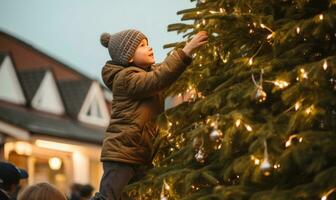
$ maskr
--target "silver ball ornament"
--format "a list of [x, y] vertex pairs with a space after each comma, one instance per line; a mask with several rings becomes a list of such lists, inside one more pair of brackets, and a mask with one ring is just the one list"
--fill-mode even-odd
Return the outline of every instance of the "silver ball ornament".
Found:
[[223, 136], [223, 132], [222, 134], [221, 130], [215, 128], [211, 131], [210, 135], [210, 139], [213, 141], [215, 141], [219, 139]]
[[263, 89], [262, 87], [258, 87], [255, 95], [255, 99], [259, 102], [262, 102], [266, 100], [267, 94]]

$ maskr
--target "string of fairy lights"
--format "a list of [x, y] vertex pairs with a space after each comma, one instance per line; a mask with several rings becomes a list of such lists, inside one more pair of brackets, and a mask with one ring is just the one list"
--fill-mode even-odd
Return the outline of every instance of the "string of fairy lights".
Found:
[[[254, 97], [257, 102], [260, 103], [267, 101], [267, 92], [263, 89], [263, 84], [272, 84], [279, 90], [283, 90], [290, 86], [292, 83], [288, 80], [278, 78], [275, 80], [264, 80], [264, 76], [265, 72], [262, 68], [260, 71], [259, 80], [255, 80], [255, 75], [251, 74], [252, 83], [255, 85], [255, 93]], [[282, 166], [269, 158], [267, 139], [263, 139], [263, 147], [264, 151], [262, 156], [250, 155], [251, 162], [256, 166], [258, 166], [265, 176], [269, 176], [272, 170], [269, 169], [280, 170]], [[214, 149], [218, 150], [222, 148], [222, 141], [224, 134], [219, 127], [220, 115], [218, 114], [212, 116], [208, 116], [204, 123], [208, 126], [210, 131], [209, 138], [215, 144]], [[192, 84], [189, 84], [186, 91], [177, 95], [182, 99], [193, 102], [199, 99], [207, 98]], [[303, 105], [304, 99], [298, 99], [295, 104], [290, 107], [286, 112], [293, 110], [296, 111], [302, 111], [306, 116], [313, 115], [315, 111], [315, 105]], [[196, 138], [193, 143], [197, 143], [194, 157], [197, 162], [201, 163], [205, 163], [207, 154], [204, 145], [203, 138], [199, 139]], [[276, 37], [277, 33], [265, 24], [254, 22], [252, 27], [251, 25], [248, 33], [252, 34], [256, 31], [253, 28], [260, 28], [268, 31], [269, 33], [265, 36], [265, 40], [269, 42]], [[174, 135], [170, 132], [174, 124], [168, 120], [168, 129], [163, 131], [166, 133], [166, 137], [175, 143], [175, 148], [171, 148], [169, 152], [172, 152], [176, 149], [180, 149], [182, 144], [186, 139], [182, 136], [179, 141], [172, 139]], [[248, 132], [254, 131], [253, 125], [249, 124], [241, 115], [241, 117], [233, 119], [233, 125], [237, 128], [243, 128]], [[284, 148], [291, 148], [294, 144], [298, 144], [304, 142], [304, 137], [299, 134], [291, 134], [284, 144]], [[171, 188], [165, 179], [163, 182], [160, 197], [161, 200], [168, 200], [170, 195], [172, 195]], [[258, 55], [265, 44], [263, 42], [255, 53], [246, 59], [247, 61], [246, 65], [250, 67], [255, 67], [255, 59]], [[304, 81], [309, 79], [309, 73], [304, 68], [300, 68], [297, 73], [296, 82]], [[219, 56], [223, 63], [227, 63], [230, 56], [230, 52], [227, 52], [223, 57], [214, 46], [214, 55]], [[321, 200], [327, 200], [330, 195], [336, 192], [336, 188], [332, 188], [321, 195]], [[224, 8], [219, 8], [219, 10], [213, 10], [207, 11], [211, 14], [216, 15], [221, 14], [225, 16], [226, 12]], [[207, 21], [204, 19], [200, 19], [195, 25], [196, 30], [201, 28], [206, 25]], [[325, 71], [329, 68], [328, 59], [323, 59], [321, 66]], [[319, 14], [313, 19], [318, 22], [322, 22], [325, 18], [323, 14]], [[294, 32], [299, 36], [302, 32], [300, 26], [294, 26]], [[191, 185], [191, 189], [198, 190], [201, 188], [195, 185]], [[203, 11], [197, 11], [196, 14], [200, 15], [204, 14]], [[196, 52], [192, 57], [197, 57]], [[198, 55], [201, 60], [203, 55]], [[198, 67], [203, 67], [201, 62]], [[175, 124], [180, 124], [177, 120]], [[236, 176], [239, 180], [239, 175]], [[203, 0], [200, 2], [204, 3]]]

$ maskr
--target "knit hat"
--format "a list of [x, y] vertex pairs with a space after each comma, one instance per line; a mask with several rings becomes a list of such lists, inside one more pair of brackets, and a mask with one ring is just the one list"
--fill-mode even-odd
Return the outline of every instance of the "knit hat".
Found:
[[109, 49], [108, 50], [113, 62], [120, 65], [127, 66], [129, 65], [129, 61], [134, 55], [136, 49], [142, 40], [147, 38], [143, 33], [137, 30], [132, 29], [128, 29], [114, 34], [104, 33], [101, 35], [100, 40], [101, 44], [105, 47]]
[[24, 179], [28, 178], [28, 173], [23, 169], [18, 168], [14, 165], [13, 164], [8, 162], [0, 161], [0, 183], [6, 185], [12, 184], [16, 184], [18, 183], [20, 179]]

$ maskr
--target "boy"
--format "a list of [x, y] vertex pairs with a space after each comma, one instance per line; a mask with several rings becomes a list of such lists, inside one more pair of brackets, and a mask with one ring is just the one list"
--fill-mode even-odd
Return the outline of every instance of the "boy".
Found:
[[208, 37], [205, 31], [200, 32], [186, 44], [183, 49], [178, 49], [166, 58], [163, 63], [155, 66], [154, 54], [152, 48], [148, 46], [148, 39], [144, 34], [136, 30], [131, 29], [116, 33], [112, 35], [105, 33], [101, 35], [101, 42], [103, 46], [107, 48], [112, 59], [106, 63], [102, 70], [102, 78], [107, 87], [112, 90], [113, 95], [111, 119], [104, 138], [101, 156], [104, 172], [100, 186], [100, 194], [95, 195], [97, 199], [101, 195], [109, 200], [119, 200], [122, 195], [122, 191], [129, 181], [140, 173], [138, 167], [151, 164], [154, 151], [152, 141], [157, 135], [159, 130], [154, 120], [157, 115], [164, 111], [164, 100], [162, 91], [168, 87], [175, 81], [191, 62], [191, 57], [192, 51], [206, 43]]

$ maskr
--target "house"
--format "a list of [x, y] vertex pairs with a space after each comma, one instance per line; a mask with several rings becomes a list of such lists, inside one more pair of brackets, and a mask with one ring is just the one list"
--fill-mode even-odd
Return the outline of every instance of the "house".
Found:
[[11, 161], [20, 167], [27, 169], [30, 176], [27, 184], [32, 184], [37, 182], [46, 181], [55, 185], [64, 192], [69, 192], [71, 183], [90, 183], [98, 190], [102, 169], [100, 162], [100, 152], [104, 131], [109, 122], [109, 111], [112, 94], [98, 82], [73, 69], [67, 65], [8, 33], [0, 31], [0, 158]]
[[[111, 92], [97, 81], [90, 78], [49, 55], [28, 44], [20, 39], [0, 30], [0, 158], [11, 161], [18, 166], [27, 170], [30, 176], [27, 182], [22, 184], [31, 184], [44, 181], [54, 184], [63, 192], [68, 193], [72, 183], [92, 184], [97, 191], [99, 187], [99, 182], [102, 175], [102, 167], [100, 161], [100, 151], [105, 129], [109, 122], [112, 97]], [[184, 101], [184, 96], [169, 98], [166, 102], [166, 108], [174, 106]]]

